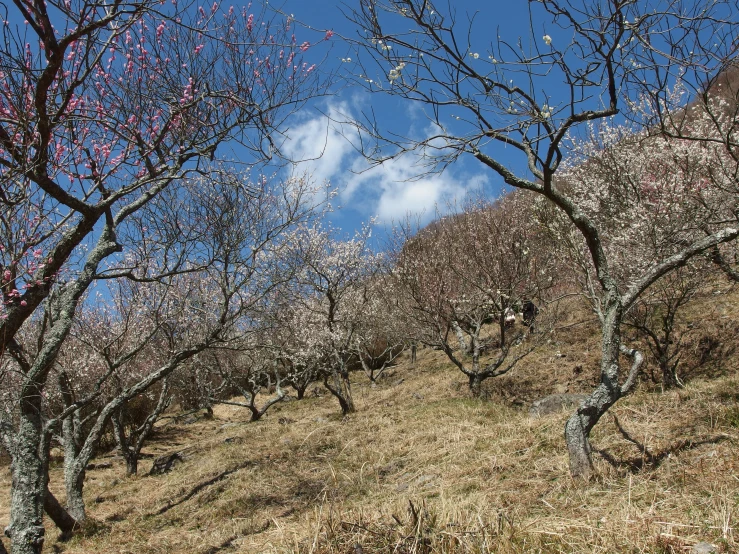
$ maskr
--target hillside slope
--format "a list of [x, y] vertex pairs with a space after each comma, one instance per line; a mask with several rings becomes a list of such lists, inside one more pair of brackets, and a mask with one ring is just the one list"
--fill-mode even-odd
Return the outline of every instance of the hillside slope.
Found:
[[[573, 307], [549, 345], [531, 355], [511, 375], [487, 382], [485, 399], [470, 399], [463, 376], [437, 351], [422, 349], [415, 367], [406, 358], [373, 388], [360, 372], [353, 376], [357, 413], [341, 419], [336, 400], [325, 394], [280, 405], [259, 422], [247, 423], [247, 414], [233, 407], [217, 407], [214, 418], [166, 419], [146, 451], [153, 456], [179, 450], [185, 460], [166, 476], [146, 476], [151, 460], [142, 462], [142, 476], [125, 479], [123, 461], [112, 455], [101, 457], [89, 473], [85, 491], [92, 522], [69, 543], [56, 542], [52, 526], [45, 551], [75, 554], [99, 552], [142, 553], [290, 552], [311, 553], [452, 552], [685, 552], [697, 541], [713, 542], [725, 553], [739, 549], [739, 357], [735, 352], [739, 323], [739, 294], [721, 283], [707, 287], [690, 305], [683, 324], [696, 330], [685, 337], [685, 372], [690, 379], [686, 389], [664, 393], [645, 381], [635, 394], [619, 402], [593, 433], [599, 477], [591, 483], [575, 483], [569, 477], [562, 433], [568, 411], [539, 418], [528, 416], [530, 400], [554, 392], [588, 392], [596, 378], [598, 335], [586, 310]], [[0, 469], [0, 525], [7, 524], [10, 477], [7, 467]], [[62, 498], [61, 467], [54, 467], [51, 488]]]

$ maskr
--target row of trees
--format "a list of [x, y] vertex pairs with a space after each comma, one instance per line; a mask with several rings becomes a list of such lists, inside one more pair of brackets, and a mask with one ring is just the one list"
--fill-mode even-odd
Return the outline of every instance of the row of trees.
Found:
[[[509, 372], [541, 343], [550, 339], [558, 318], [557, 298], [573, 293], [572, 277], [580, 278], [580, 293], [590, 300], [596, 315], [601, 309], [582, 241], [556, 210], [527, 193], [512, 193], [491, 204], [479, 200], [419, 231], [412, 224], [399, 225], [385, 254], [375, 254], [369, 246], [370, 226], [348, 239], [320, 224], [319, 213], [303, 200], [316, 192], [301, 181], [255, 183], [219, 169], [209, 178], [187, 180], [175, 199], [165, 193], [135, 221], [142, 238], [116, 270], [104, 295], [79, 307], [75, 321], [50, 373], [45, 400], [46, 417], [60, 421], [48, 438], [64, 448], [67, 515], [47, 491], [46, 510], [67, 533], [86, 517], [83, 491], [86, 468], [105, 434], [112, 433], [130, 474], [136, 474], [141, 451], [158, 418], [174, 399], [207, 410], [217, 403], [242, 406], [256, 422], [292, 388], [300, 400], [311, 383], [321, 379], [346, 414], [356, 410], [351, 393], [350, 370], [363, 368], [373, 382], [407, 345], [423, 344], [443, 351], [467, 378], [472, 394], [479, 395], [483, 381]], [[644, 261], [664, 254], [664, 241], [680, 241], [679, 232], [700, 227], [706, 218], [675, 191], [689, 178], [672, 179], [676, 172], [655, 173], [664, 164], [677, 163], [669, 149], [650, 154], [648, 191], [615, 185], [614, 189], [637, 195], [603, 222], [610, 225], [606, 247], [629, 253], [619, 271], [634, 271], [630, 255]], [[656, 282], [624, 315], [624, 323], [638, 329], [647, 338], [667, 387], [681, 384], [676, 371], [679, 346], [672, 339], [675, 318], [714, 262], [699, 257]], [[566, 174], [572, 194], [601, 194], [619, 178], [645, 182], [634, 160], [628, 164], [629, 171], [605, 163], [626, 159], [638, 141], [621, 127], [604, 127], [598, 138], [609, 132], [620, 138], [605, 146], [590, 136], [576, 147], [596, 152]], [[542, 308], [533, 321], [511, 325], [506, 315], [520, 311], [528, 301]], [[636, 225], [619, 224], [618, 217], [631, 218], [626, 207], [649, 214], [646, 233]], [[34, 343], [46, 323], [25, 327], [24, 345]], [[165, 277], [164, 260], [176, 255], [186, 265], [199, 260], [197, 267], [172, 266]], [[682, 213], [668, 231], [658, 218], [664, 213], [675, 214]], [[599, 217], [613, 205], [594, 202], [593, 217]], [[5, 406], [18, 402], [7, 388]], [[53, 314], [55, 296], [47, 301]], [[16, 375], [6, 362], [7, 375]]]
[[[67, 515], [47, 490], [46, 510], [67, 533], [86, 517], [83, 493], [85, 471], [105, 434], [112, 433], [130, 474], [136, 474], [142, 449], [161, 413], [179, 396], [180, 403], [210, 410], [215, 402], [245, 407], [255, 422], [286, 396], [289, 385], [301, 399], [309, 385], [319, 379], [337, 399], [344, 415], [354, 411], [349, 370], [363, 368], [372, 382], [408, 344], [422, 344], [442, 350], [468, 379], [471, 392], [479, 395], [483, 380], [510, 372], [528, 353], [550, 337], [557, 319], [556, 298], [573, 291], [567, 277], [580, 275], [583, 292], [598, 310], [590, 266], [582, 258], [582, 245], [556, 211], [523, 193], [512, 193], [491, 204], [480, 201], [417, 232], [411, 224], [397, 227], [392, 247], [382, 256], [369, 249], [370, 227], [345, 241], [315, 220], [318, 214], [304, 202], [306, 193], [315, 194], [303, 181], [255, 183], [219, 169], [209, 178], [187, 180], [175, 199], [165, 193], [136, 218], [140, 241], [116, 267], [115, 281], [104, 271], [98, 277], [111, 283], [96, 300], [83, 302], [52, 369], [45, 396], [45, 415], [54, 426], [48, 439], [64, 448]], [[669, 339], [675, 327], [665, 324], [689, 298], [706, 267], [682, 268], [656, 284], [656, 301], [646, 296], [626, 314], [626, 323], [638, 327], [652, 341], [660, 368], [666, 363], [665, 386], [680, 384], [672, 361], [678, 351]], [[608, 238], [640, 253], [646, 242], [635, 237], [633, 225], [614, 225]], [[542, 309], [534, 321], [511, 326], [507, 314], [534, 300]], [[672, 189], [650, 193], [647, 201], [676, 213]], [[23, 344], [33, 344], [44, 331], [45, 321], [23, 328]], [[551, 235], [568, 233], [567, 248], [552, 248]], [[6, 413], [12, 412], [14, 387], [5, 390]], [[702, 220], [683, 214], [680, 225], [690, 227]], [[4, 369], [19, 384], [10, 359]], [[672, 311], [659, 308], [662, 301], [674, 301]], [[677, 279], [688, 279], [690, 286], [674, 287]], [[661, 227], [645, 233], [649, 244]], [[616, 169], [604, 172], [609, 178], [624, 174]], [[46, 302], [53, 318], [55, 295]], [[164, 261], [175, 256], [181, 261], [169, 267]], [[664, 344], [669, 357], [657, 349]]]

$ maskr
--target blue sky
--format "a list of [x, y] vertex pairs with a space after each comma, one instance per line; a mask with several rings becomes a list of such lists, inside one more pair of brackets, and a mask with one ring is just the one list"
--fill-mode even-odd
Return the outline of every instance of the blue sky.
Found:
[[[416, 178], [420, 170], [413, 156], [406, 156], [369, 169], [363, 158], [342, 134], [342, 128], [330, 120], [361, 116], [361, 112], [372, 110], [378, 117], [379, 124], [402, 134], [418, 136], [431, 132], [430, 124], [420, 105], [401, 101], [383, 94], [370, 94], [355, 87], [344, 86], [337, 80], [335, 93], [304, 108], [291, 120], [283, 150], [293, 160], [306, 160], [294, 169], [298, 172], [307, 172], [318, 184], [327, 181], [342, 191], [334, 204], [342, 207], [332, 215], [333, 223], [349, 232], [376, 215], [383, 226], [403, 218], [406, 213], [422, 214], [424, 223], [434, 217], [437, 211], [446, 212], [451, 204], [463, 202], [466, 196], [482, 192], [492, 199], [502, 191], [502, 181], [475, 160], [463, 158], [440, 174]], [[314, 37], [320, 37], [325, 30], [331, 29], [336, 33], [329, 48], [315, 49], [314, 55], [323, 58], [320, 68], [345, 74], [357, 69], [342, 60], [356, 57], [351, 47], [341, 40], [340, 36], [356, 36], [357, 30], [340, 13], [358, 4], [358, 0], [316, 0], [312, 2], [288, 0], [271, 4], [315, 30]], [[519, 36], [528, 42], [529, 28], [528, 2], [490, 0], [486, 2], [464, 0], [453, 2], [460, 28], [464, 30], [468, 17], [475, 16], [474, 28], [480, 40], [488, 43], [497, 30], [515, 43]], [[510, 162], [523, 167], [519, 159]], [[480, 44], [480, 52], [484, 52], [486, 44]]]

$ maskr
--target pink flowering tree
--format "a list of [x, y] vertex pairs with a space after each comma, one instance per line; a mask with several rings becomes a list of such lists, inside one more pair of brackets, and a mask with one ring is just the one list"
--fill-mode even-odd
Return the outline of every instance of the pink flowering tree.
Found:
[[[295, 39], [291, 19], [215, 3], [211, 5], [141, 2], [32, 1], [15, 3], [2, 16], [0, 91], [0, 160], [2, 236], [0, 240], [0, 273], [3, 302], [0, 311], [0, 353], [11, 358], [18, 380], [12, 408], [1, 424], [3, 443], [13, 459], [12, 515], [7, 531], [14, 554], [40, 552], [43, 544], [42, 509], [46, 490], [49, 428], [44, 399], [50, 370], [70, 330], [79, 303], [105, 262], [124, 250], [123, 236], [130, 217], [218, 154], [219, 145], [235, 139], [250, 162], [279, 154], [279, 142], [273, 138], [287, 116], [320, 89], [314, 66], [302, 60], [311, 45]], [[36, 350], [20, 342], [18, 332], [33, 318], [43, 319], [51, 289], [56, 289], [57, 318], [48, 318]]]
[[[719, 190], [726, 189], [723, 175], [730, 177], [728, 191], [736, 188], [736, 132], [729, 116], [711, 101], [717, 95], [709, 88], [720, 71], [732, 65], [738, 18], [735, 5], [718, 2], [659, 1], [646, 3], [549, 0], [529, 3], [531, 28], [526, 39], [476, 28], [473, 22], [461, 26], [454, 13], [427, 0], [362, 1], [349, 17], [362, 37], [355, 41], [356, 82], [375, 93], [387, 94], [426, 106], [432, 130], [427, 136], [404, 138], [383, 130], [372, 119], [362, 130], [380, 142], [365, 153], [377, 162], [412, 151], [422, 152], [427, 171], [441, 170], [464, 155], [475, 160], [511, 186], [540, 195], [562, 212], [584, 240], [602, 305], [600, 384], [566, 424], [565, 432], [572, 475], [588, 477], [593, 471], [589, 433], [610, 407], [631, 390], [644, 356], [620, 341], [624, 314], [653, 283], [699, 254], [739, 236], [736, 215], [707, 222], [700, 235], [691, 235], [678, 248], [651, 264], [634, 259], [640, 273], [625, 281], [619, 274], [606, 244], [607, 231], [558, 177], [567, 155], [566, 139], [587, 123], [618, 115], [635, 113], [634, 107], [646, 99], [649, 109], [648, 128], [670, 137], [724, 149], [726, 163], [707, 184]], [[693, 126], [684, 105], [671, 101], [671, 86], [678, 81], [694, 92], [694, 109], [708, 114], [709, 127]], [[622, 354], [632, 362], [625, 369]], [[737, 106], [734, 93], [728, 105]]]
[[[215, 154], [219, 144], [235, 138], [260, 157], [276, 152], [270, 135], [291, 111], [317, 90], [314, 71], [300, 59], [308, 44], [297, 44], [290, 20], [219, 5], [205, 6], [149, 3], [51, 2], [18, 2], [3, 17], [1, 49], [4, 62], [0, 80], [0, 155], [2, 239], [0, 243], [0, 272], [3, 301], [0, 316], [2, 355], [11, 358], [18, 386], [1, 423], [3, 443], [13, 460], [12, 516], [7, 530], [14, 553], [40, 552], [43, 542], [42, 509], [46, 492], [49, 426], [44, 413], [48, 375], [71, 327], [76, 308], [104, 261], [123, 249], [119, 237], [129, 217]], [[35, 315], [47, 322], [34, 350], [19, 341], [19, 332]], [[51, 289], [57, 288], [57, 318], [43, 318]]]

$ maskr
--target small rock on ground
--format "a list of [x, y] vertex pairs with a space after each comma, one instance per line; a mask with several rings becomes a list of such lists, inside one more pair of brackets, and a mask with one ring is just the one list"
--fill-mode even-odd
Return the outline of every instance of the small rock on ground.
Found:
[[565, 408], [573, 408], [578, 406], [583, 401], [588, 398], [588, 394], [567, 393], [569, 394], [553, 394], [537, 400], [532, 403], [529, 414], [533, 417], [539, 417], [558, 412]]

